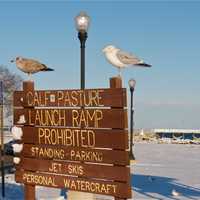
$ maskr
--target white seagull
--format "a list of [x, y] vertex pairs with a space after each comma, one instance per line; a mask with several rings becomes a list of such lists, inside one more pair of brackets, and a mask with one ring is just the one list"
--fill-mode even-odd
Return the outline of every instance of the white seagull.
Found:
[[172, 191], [172, 195], [175, 196], [180, 196], [180, 193], [178, 192], [174, 189]]
[[26, 73], [30, 76], [32, 74], [42, 71], [54, 71], [54, 69], [49, 68], [45, 65], [35, 60], [31, 59], [29, 59], [21, 57], [17, 57], [13, 60], [11, 60], [11, 62], [15, 62], [17, 67], [19, 68], [17, 69], [19, 69], [25, 73]]
[[111, 64], [119, 69], [119, 76], [121, 76], [121, 69], [124, 68], [125, 68], [131, 65], [135, 66], [146, 67], [151, 67], [151, 65], [146, 63], [142, 60], [138, 58], [134, 55], [123, 51], [121, 49], [117, 48], [116, 47], [112, 45], [108, 45], [102, 50], [104, 53], [107, 59]]

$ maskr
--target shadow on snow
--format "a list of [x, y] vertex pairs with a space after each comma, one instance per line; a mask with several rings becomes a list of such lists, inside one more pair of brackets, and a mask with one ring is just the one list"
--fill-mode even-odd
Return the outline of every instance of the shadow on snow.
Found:
[[[7, 183], [5, 185], [5, 198], [2, 200], [11, 200], [15, 199], [16, 200], [20, 200], [24, 199], [23, 187], [24, 186], [15, 184]], [[1, 193], [2, 195], [2, 186], [0, 182], [0, 199], [2, 198]]]
[[154, 176], [138, 174], [134, 174], [131, 178], [131, 184], [133, 187], [133, 191], [136, 191], [141, 194], [147, 197], [157, 200], [163, 199], [163, 197], [166, 197], [170, 199], [176, 199], [176, 197], [172, 195], [172, 190], [174, 190], [181, 194], [179, 195], [185, 197], [186, 197], [192, 200], [199, 200], [200, 198], [200, 188], [197, 188], [189, 186], [180, 183], [179, 184], [177, 179], [166, 177]]

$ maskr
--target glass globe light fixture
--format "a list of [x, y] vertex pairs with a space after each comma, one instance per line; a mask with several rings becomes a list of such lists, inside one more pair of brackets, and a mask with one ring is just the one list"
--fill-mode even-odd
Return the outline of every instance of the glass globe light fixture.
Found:
[[136, 81], [134, 79], [130, 79], [128, 83], [129, 83], [129, 87], [132, 89], [134, 89], [136, 84]]
[[76, 27], [77, 31], [82, 32], [87, 32], [90, 24], [90, 17], [86, 14], [88, 13], [81, 11], [83, 12], [78, 13], [80, 14], [76, 16], [75, 19]]

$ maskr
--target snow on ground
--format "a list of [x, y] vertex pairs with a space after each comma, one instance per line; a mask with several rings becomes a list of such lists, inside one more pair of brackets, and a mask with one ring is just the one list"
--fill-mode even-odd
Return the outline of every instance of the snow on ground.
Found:
[[[200, 171], [199, 173], [200, 165], [200, 145], [189, 145], [167, 144], [136, 144], [134, 150], [135, 148], [135, 155], [138, 162], [131, 171], [135, 174], [132, 178], [132, 182], [134, 193], [135, 200], [157, 200], [171, 200], [169, 199], [178, 200], [200, 200]], [[172, 194], [174, 190], [180, 195], [174, 197]]]
[[[134, 200], [200, 200], [200, 171], [199, 173], [200, 165], [200, 145], [189, 145], [167, 144], [137, 143], [134, 148], [135, 152], [135, 156], [137, 160], [136, 164], [131, 166], [132, 177], [131, 181], [132, 181], [133, 194]], [[6, 198], [3, 200], [23, 200], [23, 189], [21, 185], [14, 183], [14, 175], [6, 175]], [[65, 198], [61, 198], [61, 190], [50, 188], [41, 187], [37, 187], [37, 191], [36, 195], [38, 200], [62, 200]], [[111, 197], [107, 197], [99, 195], [96, 195], [96, 200], [109, 199], [109, 200], [114, 199]]]

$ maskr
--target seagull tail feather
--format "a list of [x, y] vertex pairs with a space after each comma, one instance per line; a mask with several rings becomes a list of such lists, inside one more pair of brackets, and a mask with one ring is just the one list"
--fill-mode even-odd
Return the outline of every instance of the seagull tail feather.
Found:
[[54, 71], [54, 69], [50, 68], [45, 68], [40, 71]]
[[146, 67], [151, 67], [152, 65], [145, 63], [139, 63], [136, 65]]

